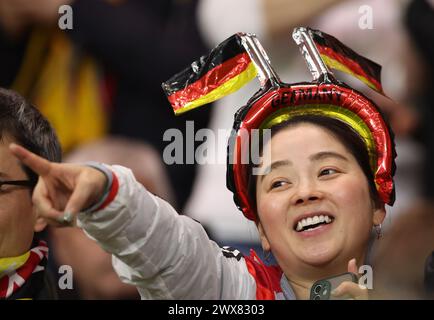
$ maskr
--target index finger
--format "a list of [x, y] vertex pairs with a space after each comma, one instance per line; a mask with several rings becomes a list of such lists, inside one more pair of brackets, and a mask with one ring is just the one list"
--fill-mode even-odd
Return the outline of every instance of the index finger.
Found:
[[27, 166], [37, 174], [41, 176], [47, 175], [51, 168], [51, 163], [47, 160], [18, 145], [14, 143], [9, 144], [9, 148], [13, 155], [17, 157], [23, 164]]

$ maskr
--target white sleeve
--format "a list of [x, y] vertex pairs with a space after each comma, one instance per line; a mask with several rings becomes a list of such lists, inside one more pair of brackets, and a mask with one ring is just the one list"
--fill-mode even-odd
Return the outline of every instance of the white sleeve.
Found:
[[87, 235], [98, 242], [102, 248], [113, 255], [113, 267], [124, 282], [135, 285], [144, 299], [255, 299], [256, 293], [255, 281], [248, 271], [244, 259], [240, 256], [224, 254], [215, 242], [211, 241], [200, 224], [189, 217], [180, 215], [166, 202], [146, 191], [144, 187], [136, 181], [130, 170], [119, 166], [112, 166], [111, 168], [119, 183], [117, 194], [107, 207], [91, 214], [81, 213], [78, 218], [78, 226], [83, 228]]

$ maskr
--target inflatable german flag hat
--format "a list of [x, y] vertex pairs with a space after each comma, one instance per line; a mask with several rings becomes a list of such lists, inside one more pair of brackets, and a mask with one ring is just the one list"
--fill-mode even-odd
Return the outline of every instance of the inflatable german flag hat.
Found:
[[395, 193], [393, 178], [395, 170], [395, 159], [396, 155], [392, 132], [375, 103], [362, 94], [335, 78], [330, 68], [342, 71], [358, 78], [374, 90], [384, 95], [380, 80], [381, 66], [359, 55], [332, 36], [320, 31], [307, 28], [295, 28], [292, 36], [299, 47], [313, 77], [313, 81], [293, 84], [283, 83], [276, 74], [264, 50], [254, 34], [238, 33], [227, 39], [211, 51], [208, 56], [203, 56], [189, 67], [162, 84], [163, 89], [177, 115], [221, 98], [237, 90], [257, 76], [261, 88], [249, 99], [248, 103], [237, 111], [228, 145], [227, 166], [227, 188], [233, 192], [236, 205], [248, 219], [256, 220], [254, 201], [249, 198], [248, 186], [249, 178], [249, 161], [244, 161], [249, 153], [249, 143], [243, 143], [247, 136], [250, 141], [255, 130], [267, 129], [300, 115], [316, 115], [330, 117], [345, 123], [357, 133], [366, 145], [377, 191], [380, 199], [385, 204], [394, 205]]

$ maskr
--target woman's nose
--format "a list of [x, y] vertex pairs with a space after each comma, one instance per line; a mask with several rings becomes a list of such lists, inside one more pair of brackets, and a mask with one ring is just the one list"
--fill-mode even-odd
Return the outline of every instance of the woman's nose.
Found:
[[296, 188], [292, 201], [294, 205], [299, 205], [312, 202], [317, 201], [322, 198], [322, 194], [318, 189], [315, 183], [310, 181], [306, 181], [304, 182], [299, 184]]
[[312, 196], [304, 197], [298, 197], [295, 202], [296, 206], [297, 205], [305, 203], [314, 201], [319, 199], [319, 197], [318, 196], [310, 195]]

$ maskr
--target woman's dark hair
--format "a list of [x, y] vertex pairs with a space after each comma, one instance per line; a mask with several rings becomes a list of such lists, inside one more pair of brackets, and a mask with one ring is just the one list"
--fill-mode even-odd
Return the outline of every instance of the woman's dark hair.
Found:
[[[60, 162], [62, 154], [60, 144], [54, 130], [49, 123], [34, 106], [30, 104], [21, 96], [13, 91], [0, 88], [0, 139], [4, 139], [7, 135], [21, 145], [38, 155], [53, 162]], [[30, 180], [35, 186], [38, 179], [38, 175], [27, 167], [23, 166], [24, 170]]]
[[[367, 178], [369, 187], [370, 195], [376, 208], [380, 208], [381, 204], [374, 180], [374, 175], [371, 169], [369, 155], [365, 143], [356, 131], [343, 122], [333, 118], [317, 115], [303, 115], [294, 117], [271, 128], [271, 137], [284, 129], [295, 126], [302, 123], [310, 123], [321, 127], [329, 132], [344, 145], [344, 146], [355, 158]], [[249, 168], [249, 174], [248, 191], [249, 197], [253, 204], [253, 208], [255, 208], [255, 213], [257, 216], [256, 203], [256, 177], [258, 176], [251, 174], [254, 167], [251, 161]], [[259, 143], [259, 154], [262, 154], [262, 150], [263, 143]]]

